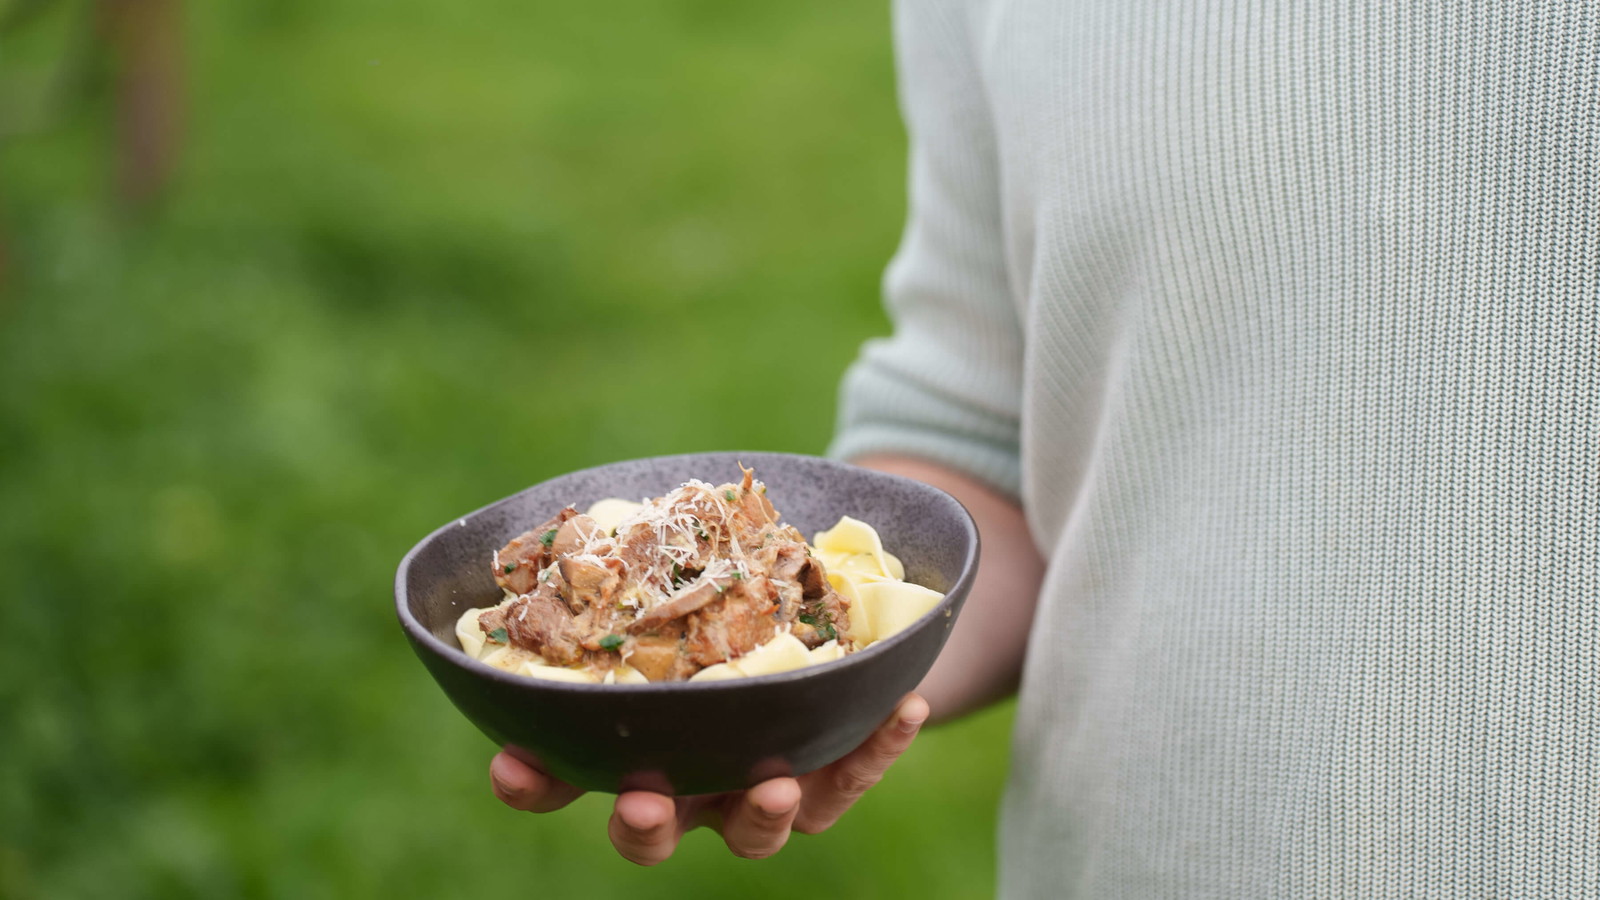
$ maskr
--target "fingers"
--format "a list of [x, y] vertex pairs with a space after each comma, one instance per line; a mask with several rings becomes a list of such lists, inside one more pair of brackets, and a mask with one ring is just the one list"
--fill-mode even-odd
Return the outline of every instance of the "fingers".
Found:
[[732, 853], [755, 860], [773, 855], [785, 845], [801, 801], [801, 786], [792, 778], [776, 778], [763, 783], [746, 792], [729, 794], [719, 803], [716, 798], [673, 798], [647, 791], [624, 792], [617, 800], [607, 829], [613, 844], [621, 856], [639, 865], [653, 866], [672, 856], [686, 830], [703, 825], [719, 830]]
[[633, 791], [618, 795], [608, 827], [609, 836], [618, 853], [630, 861], [643, 866], [653, 866], [667, 859], [674, 851], [681, 835], [675, 805], [672, 799], [663, 795], [644, 791]]
[[794, 778], [775, 778], [762, 783], [742, 794], [735, 794], [728, 801], [721, 830], [726, 844], [735, 855], [751, 859], [761, 859], [771, 856], [783, 847], [789, 838], [791, 826], [800, 808], [801, 788]]
[[908, 694], [895, 711], [860, 747], [829, 766], [805, 776], [804, 797], [793, 827], [803, 833], [817, 833], [829, 827], [863, 794], [878, 782], [889, 767], [911, 743], [929, 714], [928, 704], [917, 694]]
[[[890, 717], [861, 746], [829, 766], [805, 776], [801, 782], [791, 778], [773, 778], [745, 792], [730, 795], [721, 810], [721, 832], [730, 851], [742, 857], [756, 859], [772, 856], [786, 844], [792, 829], [812, 834], [829, 828], [856, 800], [874, 785], [912, 742], [929, 713], [928, 704], [917, 694], [908, 694]], [[618, 796], [608, 826], [609, 837], [620, 856], [645, 867], [658, 864], [673, 855], [686, 826], [679, 816], [693, 818], [698, 804], [678, 804], [668, 796], [648, 791], [629, 791]], [[503, 752], [490, 763], [495, 796], [514, 808], [536, 812], [559, 809], [584, 793]], [[703, 811], [715, 818], [717, 810], [714, 804]]]
[[490, 773], [493, 792], [497, 798], [512, 808], [532, 812], [548, 812], [562, 808], [583, 794], [583, 790], [564, 783], [528, 765], [505, 752], [501, 752], [491, 760]]

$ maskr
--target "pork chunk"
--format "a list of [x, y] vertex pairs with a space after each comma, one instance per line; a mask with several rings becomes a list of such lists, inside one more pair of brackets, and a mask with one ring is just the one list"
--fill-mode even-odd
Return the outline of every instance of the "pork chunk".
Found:
[[554, 534], [567, 521], [577, 514], [571, 506], [561, 510], [555, 517], [513, 539], [496, 554], [494, 575], [497, 585], [518, 595], [532, 592], [538, 586], [537, 575], [553, 558], [550, 549]]
[[713, 603], [688, 616], [685, 643], [685, 655], [699, 668], [736, 658], [768, 641], [776, 634], [778, 623], [773, 614], [777, 608], [776, 595], [765, 578], [760, 586], [737, 583]]
[[585, 630], [551, 589], [547, 585], [536, 593], [523, 597], [505, 609], [505, 623], [513, 644], [541, 655], [549, 662], [556, 665], [569, 665], [578, 661], [582, 654], [581, 641]]

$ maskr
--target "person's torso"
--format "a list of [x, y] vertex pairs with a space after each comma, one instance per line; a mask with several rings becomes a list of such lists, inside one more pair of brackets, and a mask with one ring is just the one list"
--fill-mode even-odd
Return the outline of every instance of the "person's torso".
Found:
[[1032, 526], [1051, 563], [1018, 714], [1017, 766], [1003, 830], [1003, 888], [1022, 897], [1080, 888], [1083, 896], [1600, 896], [1600, 325], [1600, 7], [1585, 3], [1018, 2], [989, 3], [975, 32], [998, 137], [1010, 275], [1028, 339], [1023, 419], [1024, 497]]

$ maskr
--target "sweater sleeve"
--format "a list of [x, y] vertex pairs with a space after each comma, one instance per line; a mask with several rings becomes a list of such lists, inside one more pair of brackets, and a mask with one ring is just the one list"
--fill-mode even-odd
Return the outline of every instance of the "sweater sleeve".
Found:
[[1019, 434], [1023, 340], [1005, 264], [997, 156], [991, 116], [978, 72], [967, 6], [940, 0], [896, 0], [895, 33], [900, 103], [910, 139], [909, 214], [902, 241], [883, 279], [885, 305], [894, 327], [891, 337], [868, 341], [847, 371], [841, 389], [837, 431], [828, 453], [842, 459], [874, 453], [902, 453], [949, 465], [1014, 496], [1020, 492]]

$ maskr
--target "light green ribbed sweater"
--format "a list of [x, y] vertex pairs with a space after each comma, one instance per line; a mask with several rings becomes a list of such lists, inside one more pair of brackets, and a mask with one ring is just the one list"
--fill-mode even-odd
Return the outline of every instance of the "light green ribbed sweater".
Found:
[[867, 345], [846, 379], [835, 455], [903, 451], [949, 462], [1019, 496], [1049, 567], [1027, 660], [1000, 837], [1001, 891], [1006, 897], [1165, 898], [1600, 898], [1600, 4], [1593, 2], [1288, 2], [1284, 0], [903, 0], [896, 14], [903, 102], [913, 145], [909, 228], [885, 281], [895, 335]]

